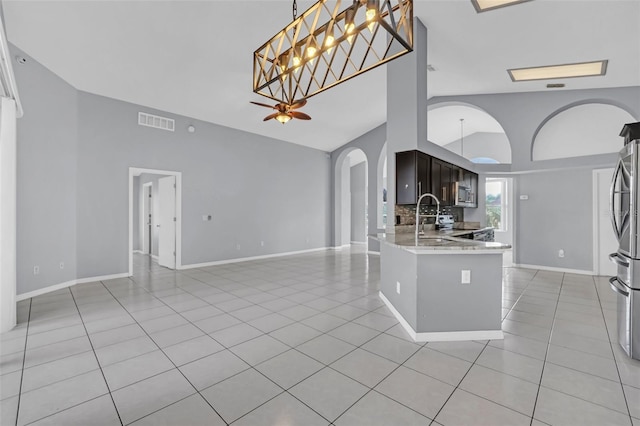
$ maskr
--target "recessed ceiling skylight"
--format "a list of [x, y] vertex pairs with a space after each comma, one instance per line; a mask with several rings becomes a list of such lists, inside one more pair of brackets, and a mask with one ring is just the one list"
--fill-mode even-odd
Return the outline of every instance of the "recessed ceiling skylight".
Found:
[[530, 0], [471, 0], [475, 8], [478, 13], [503, 7], [525, 2]]
[[602, 60], [600, 61], [548, 66], [514, 69], [509, 69], [508, 72], [513, 82], [522, 81], [567, 78], [594, 76], [605, 75], [608, 61]]

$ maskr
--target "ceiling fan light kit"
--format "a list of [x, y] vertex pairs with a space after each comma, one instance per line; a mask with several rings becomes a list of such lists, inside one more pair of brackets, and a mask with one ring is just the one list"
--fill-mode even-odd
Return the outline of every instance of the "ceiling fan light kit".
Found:
[[[269, 98], [281, 105], [293, 105], [356, 76], [410, 52], [413, 48], [413, 0], [359, 0], [347, 1], [348, 6], [341, 11], [343, 0], [320, 0], [296, 18], [297, 7], [294, 0], [293, 10], [294, 20], [272, 37], [253, 53], [253, 92]], [[279, 118], [272, 117], [283, 123], [301, 113]], [[285, 115], [293, 111], [285, 111]]]

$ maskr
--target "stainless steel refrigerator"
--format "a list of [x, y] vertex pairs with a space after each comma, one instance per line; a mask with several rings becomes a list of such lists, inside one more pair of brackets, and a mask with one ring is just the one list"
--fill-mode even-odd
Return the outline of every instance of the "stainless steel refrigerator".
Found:
[[640, 123], [632, 123], [624, 126], [621, 136], [625, 136], [625, 146], [620, 152], [619, 159], [615, 169], [611, 189], [611, 215], [614, 231], [619, 243], [618, 251], [608, 257], [617, 264], [617, 275], [609, 280], [611, 287], [617, 294], [617, 306], [618, 340], [623, 349], [631, 358], [640, 359], [640, 196], [640, 137], [634, 129], [640, 129]]

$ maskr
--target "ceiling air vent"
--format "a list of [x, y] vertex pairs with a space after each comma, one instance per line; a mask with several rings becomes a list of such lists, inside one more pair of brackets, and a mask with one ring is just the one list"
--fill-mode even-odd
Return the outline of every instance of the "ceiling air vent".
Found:
[[170, 131], [174, 131], [175, 127], [175, 120], [145, 113], [139, 111], [138, 118], [138, 124], [144, 126]]
[[551, 83], [546, 85], [547, 88], [561, 88], [565, 87], [565, 84], [561, 83]]

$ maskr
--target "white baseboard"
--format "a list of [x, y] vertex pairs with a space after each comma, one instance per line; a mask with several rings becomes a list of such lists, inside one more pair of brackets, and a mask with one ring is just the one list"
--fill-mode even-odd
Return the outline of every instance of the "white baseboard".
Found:
[[351, 246], [351, 244], [344, 244], [346, 245], [333, 246], [329, 248], [332, 250], [341, 250], [345, 248], [350, 248]]
[[588, 275], [596, 275], [593, 271], [582, 270], [563, 268], [543, 266], [539, 265], [519, 264], [514, 264], [513, 267], [523, 268], [528, 269], [535, 269], [547, 271], [569, 273], [573, 274]]
[[20, 301], [24, 300], [52, 292], [72, 286], [78, 284], [107, 280], [121, 278], [129, 277], [129, 273], [120, 273], [116, 274], [92, 277], [77, 279], [53, 285], [26, 293], [21, 294], [16, 296], [16, 301]]
[[324, 247], [320, 247], [322, 248], [309, 249], [297, 251], [276, 253], [274, 254], [263, 255], [248, 257], [229, 259], [217, 261], [208, 262], [196, 264], [192, 264], [182, 265], [176, 268], [181, 270], [221, 265], [225, 264], [245, 262], [248, 261], [265, 259], [279, 257], [302, 254], [329, 250], [334, 248]]
[[374, 251], [368, 250], [367, 253], [368, 254], [374, 255], [378, 255], [379, 257], [380, 253], [379, 251]]
[[351, 244], [354, 245], [366, 245], [367, 243], [368, 242], [355, 241], [351, 241]]
[[144, 254], [142, 250], [133, 250], [133, 253], [140, 254]]
[[158, 260], [158, 256], [156, 255], [151, 255], [151, 257], [152, 259], [157, 261]]
[[500, 340], [505, 338], [502, 330], [489, 330], [467, 331], [445, 332], [416, 332], [411, 326], [384, 295], [380, 290], [379, 296], [384, 303], [388, 307], [405, 330], [415, 342], [453, 341], [474, 340]]

